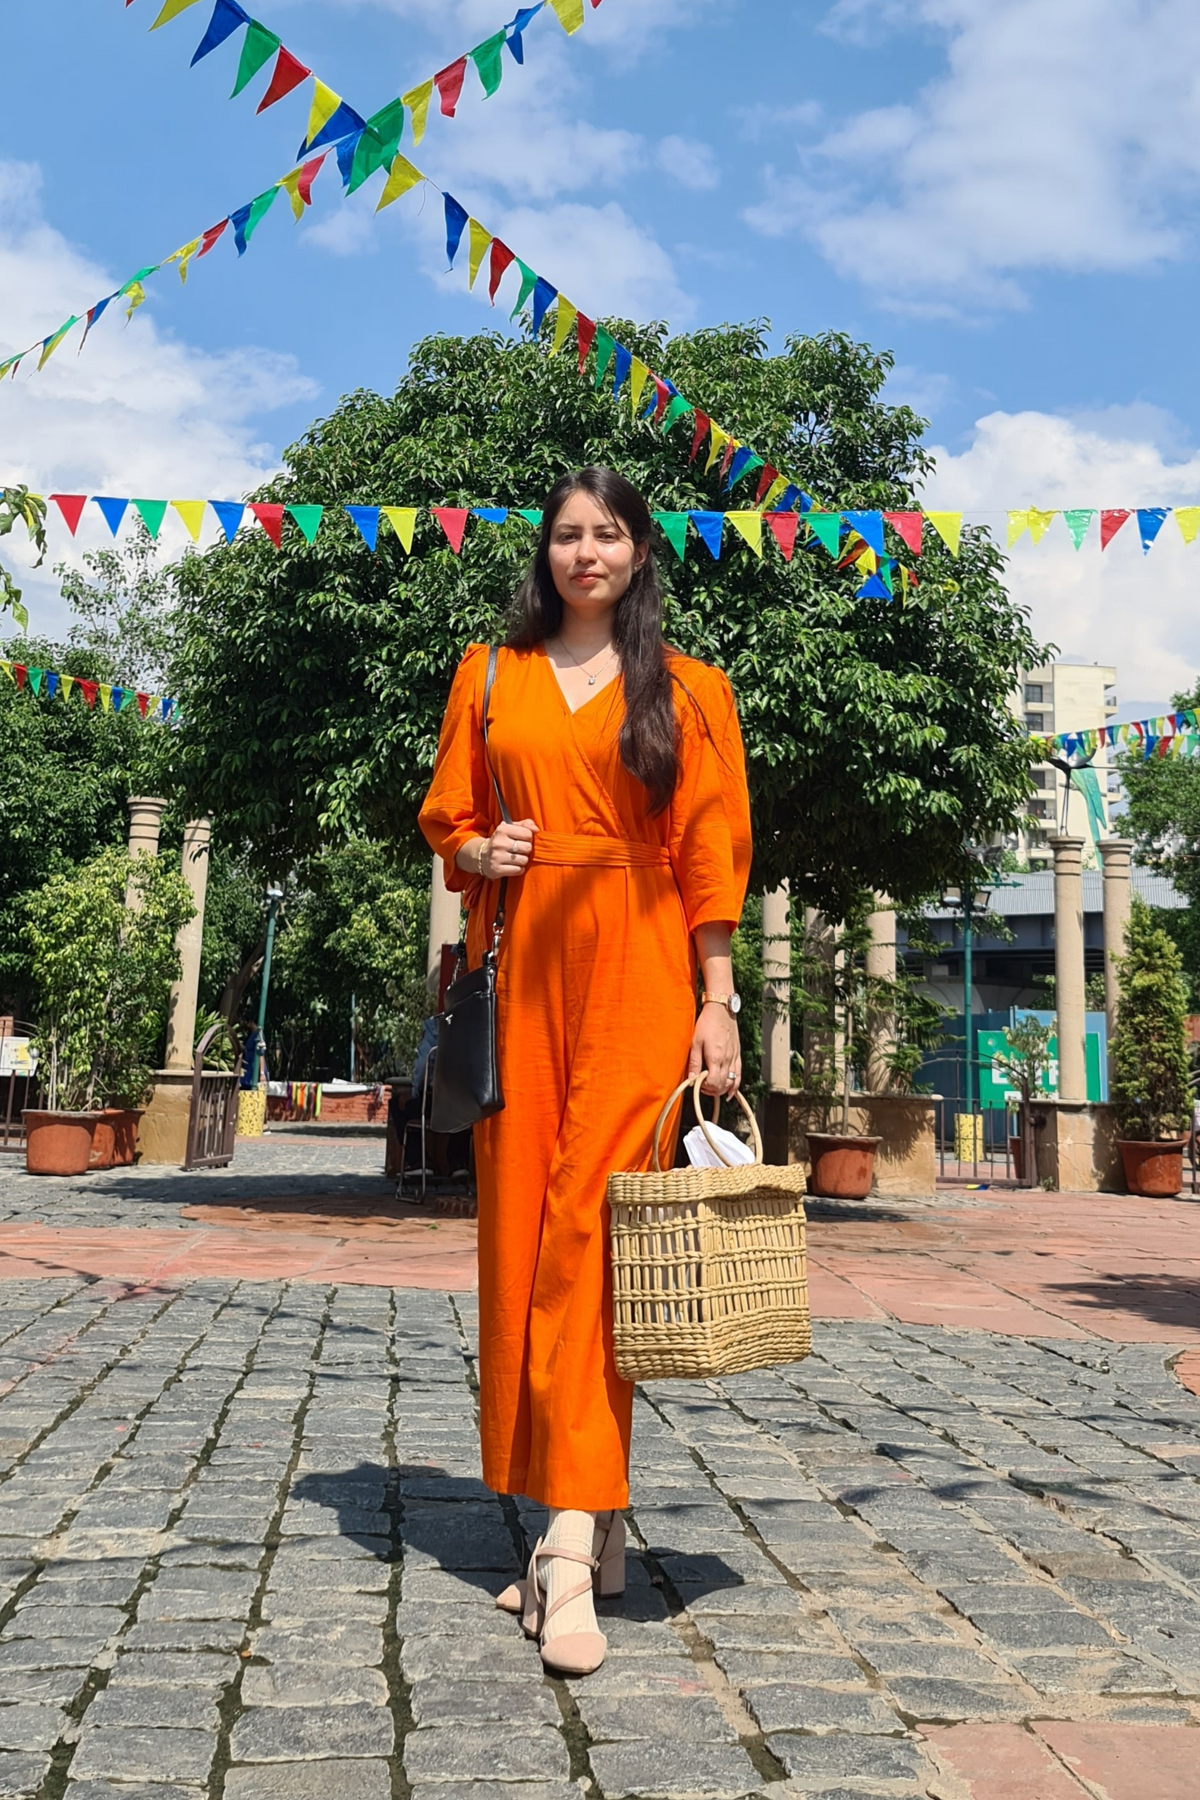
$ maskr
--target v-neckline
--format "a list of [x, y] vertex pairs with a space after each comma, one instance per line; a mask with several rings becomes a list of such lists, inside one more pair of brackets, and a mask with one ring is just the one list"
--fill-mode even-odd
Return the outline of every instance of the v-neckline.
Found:
[[577, 707], [572, 708], [558, 676], [557, 667], [550, 658], [544, 640], [538, 647], [544, 660], [568, 718], [573, 720], [588, 707], [594, 703], [622, 678], [622, 673], [619, 663], [614, 674], [600, 687]]

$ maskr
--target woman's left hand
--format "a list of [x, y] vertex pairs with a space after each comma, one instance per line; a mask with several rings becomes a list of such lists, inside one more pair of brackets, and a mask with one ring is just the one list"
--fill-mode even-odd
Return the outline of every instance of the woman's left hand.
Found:
[[710, 1003], [703, 1006], [696, 1023], [688, 1065], [688, 1075], [692, 1080], [702, 1070], [708, 1070], [708, 1077], [701, 1090], [709, 1095], [730, 1096], [738, 1090], [741, 1074], [741, 1054], [737, 1023], [723, 1005]]

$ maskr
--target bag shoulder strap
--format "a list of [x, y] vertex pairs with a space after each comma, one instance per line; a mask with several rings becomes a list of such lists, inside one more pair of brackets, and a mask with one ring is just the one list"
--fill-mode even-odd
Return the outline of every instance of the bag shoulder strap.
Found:
[[[507, 823], [512, 823], [512, 818], [503, 796], [490, 755], [490, 705], [498, 666], [499, 646], [494, 644], [489, 647], [489, 654], [483, 699], [481, 727], [489, 771], [502, 818]], [[505, 924], [508, 887], [508, 877], [500, 881], [496, 910], [493, 922], [492, 953], [493, 957], [498, 950]]]

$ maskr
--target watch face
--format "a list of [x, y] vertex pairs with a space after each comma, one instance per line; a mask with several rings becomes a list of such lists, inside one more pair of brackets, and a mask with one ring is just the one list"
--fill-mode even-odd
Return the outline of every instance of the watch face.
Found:
[[730, 997], [728, 1002], [729, 1012], [735, 1017], [740, 1014], [742, 1007], [741, 995], [735, 994]]

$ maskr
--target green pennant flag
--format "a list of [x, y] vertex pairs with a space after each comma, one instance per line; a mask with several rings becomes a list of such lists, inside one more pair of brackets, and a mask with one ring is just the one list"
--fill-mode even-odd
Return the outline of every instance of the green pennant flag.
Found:
[[594, 338], [595, 354], [595, 386], [598, 390], [603, 385], [608, 368], [614, 353], [615, 342], [612, 336], [601, 327], [597, 327]]
[[142, 521], [153, 540], [157, 540], [168, 505], [166, 500], [141, 500], [135, 499], [133, 503]]
[[248, 245], [259, 224], [269, 211], [283, 189], [275, 185], [258, 196], [252, 201], [242, 235], [242, 242]]
[[521, 516], [527, 520], [534, 527], [540, 529], [544, 516], [542, 510], [522, 508], [518, 510]]
[[1073, 509], [1064, 511], [1063, 516], [1077, 551], [1081, 548], [1082, 541], [1095, 515], [1095, 509]]
[[477, 46], [468, 53], [476, 68], [487, 97], [491, 97], [501, 84], [502, 74], [501, 53], [506, 40], [506, 33], [502, 29]]
[[665, 412], [662, 425], [662, 431], [665, 436], [682, 415], [694, 413], [695, 409], [692, 403], [681, 395], [674, 395], [671, 400]]
[[686, 547], [689, 518], [687, 513], [670, 513], [656, 512], [652, 516], [682, 563], [686, 558]]
[[315, 504], [288, 505], [287, 510], [300, 530], [309, 546], [314, 542], [323, 516], [324, 506]]
[[36, 695], [40, 694], [44, 673], [42, 668], [30, 666], [27, 671], [27, 679], [32, 692]]
[[764, 466], [764, 459], [753, 453], [744, 462], [737, 477], [738, 483], [748, 475], [753, 473]]
[[346, 190], [348, 194], [355, 191], [376, 171], [391, 164], [397, 155], [404, 128], [405, 108], [402, 100], [394, 100], [369, 119], [356, 149]]
[[829, 554], [836, 557], [838, 550], [841, 527], [841, 519], [839, 513], [810, 511], [803, 515], [804, 522], [812, 530]]
[[231, 98], [236, 97], [281, 47], [281, 40], [273, 33], [256, 21], [250, 20], [243, 46], [235, 85]]
[[521, 260], [516, 259], [521, 275], [520, 291], [509, 318], [515, 319], [524, 308], [535, 288], [538, 280], [537, 273]]

